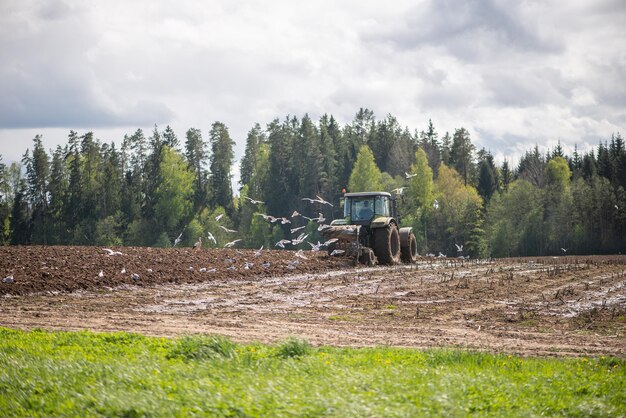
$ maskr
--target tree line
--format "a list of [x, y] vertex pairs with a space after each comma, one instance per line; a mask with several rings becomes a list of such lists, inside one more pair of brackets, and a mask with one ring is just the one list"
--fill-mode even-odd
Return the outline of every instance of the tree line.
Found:
[[[617, 133], [588, 152], [566, 155], [560, 145], [544, 154], [536, 147], [526, 152], [514, 168], [506, 159], [498, 166], [489, 150], [477, 150], [465, 127], [439, 135], [430, 119], [423, 130], [410, 131], [390, 115], [378, 120], [370, 109], [360, 109], [351, 122], [342, 126], [329, 114], [314, 122], [308, 115], [273, 120], [264, 127], [256, 123], [247, 134], [245, 151], [239, 165], [240, 177], [237, 194], [233, 192], [234, 144], [226, 125], [215, 121], [204, 139], [200, 129], [189, 128], [182, 142], [168, 125], [163, 131], [156, 126], [149, 134], [140, 129], [124, 137], [119, 146], [96, 139], [91, 131], [81, 135], [71, 130], [66, 144], [46, 151], [38, 134], [20, 162], [5, 166], [0, 157], [0, 241], [4, 244], [82, 245], [189, 246], [202, 237], [206, 246], [220, 247], [236, 239], [241, 247], [273, 247], [278, 240], [292, 238], [296, 229], [314, 242], [320, 239], [316, 223], [303, 217], [324, 217], [326, 221], [343, 216], [339, 201], [343, 191], [392, 191], [399, 199], [400, 225], [414, 227], [421, 255], [427, 253], [481, 257], [570, 254], [615, 253], [626, 249], [626, 152], [623, 139]], [[319, 196], [335, 204], [331, 207], [302, 199]], [[259, 214], [269, 214], [279, 221], [271, 222]], [[298, 248], [309, 248], [305, 241]]]

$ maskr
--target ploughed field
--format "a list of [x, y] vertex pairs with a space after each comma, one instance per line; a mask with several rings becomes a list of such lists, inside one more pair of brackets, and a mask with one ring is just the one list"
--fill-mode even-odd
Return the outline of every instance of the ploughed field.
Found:
[[224, 335], [238, 342], [274, 343], [295, 335], [317, 345], [352, 346], [390, 345], [422, 348], [454, 347], [529, 355], [626, 355], [626, 256], [573, 256], [487, 260], [462, 260], [450, 258], [420, 258], [416, 264], [372, 267], [354, 266], [349, 259], [329, 257], [325, 252], [296, 251], [174, 248], [170, 249], [127, 247], [111, 248], [122, 253], [110, 256], [102, 247], [80, 247], [0, 246], [0, 326], [21, 329], [124, 331], [160, 336], [170, 336], [199, 333]]

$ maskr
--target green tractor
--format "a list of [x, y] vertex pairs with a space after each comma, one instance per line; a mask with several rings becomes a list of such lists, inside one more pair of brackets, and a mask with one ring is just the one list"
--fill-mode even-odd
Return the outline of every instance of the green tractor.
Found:
[[417, 257], [417, 243], [411, 227], [399, 228], [399, 219], [396, 199], [388, 192], [361, 192], [359, 193], [345, 193], [342, 200], [343, 205], [344, 217], [333, 221], [320, 233], [328, 240], [334, 241], [328, 246], [329, 254], [341, 254], [352, 257], [364, 264], [372, 266], [378, 263], [382, 264], [391, 265], [402, 262], [411, 263], [415, 262]]

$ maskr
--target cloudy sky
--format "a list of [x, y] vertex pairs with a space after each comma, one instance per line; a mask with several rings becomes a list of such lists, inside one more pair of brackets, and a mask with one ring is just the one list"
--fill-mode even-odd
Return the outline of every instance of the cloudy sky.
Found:
[[0, 0], [0, 152], [5, 163], [18, 160], [39, 133], [47, 149], [66, 142], [70, 128], [81, 134], [90, 131], [105, 142], [116, 141], [140, 128], [150, 132], [156, 123], [162, 130], [169, 124], [183, 142], [188, 128], [200, 128], [206, 138], [213, 121], [225, 122], [237, 144], [236, 159], [242, 156], [247, 131], [257, 122], [264, 126], [276, 117], [331, 114], [342, 124], [349, 123], [360, 107], [370, 108], [380, 120], [390, 113], [412, 131], [425, 129], [430, 118], [439, 133], [467, 127], [476, 146], [490, 149], [500, 162], [505, 157], [512, 161], [537, 143], [543, 151], [560, 143], [570, 153], [576, 144], [584, 151], [619, 132], [624, 136], [626, 125], [626, 8], [625, 0], [511, 1], [490, 0], [334, 1], [249, 0], [165, 1]]

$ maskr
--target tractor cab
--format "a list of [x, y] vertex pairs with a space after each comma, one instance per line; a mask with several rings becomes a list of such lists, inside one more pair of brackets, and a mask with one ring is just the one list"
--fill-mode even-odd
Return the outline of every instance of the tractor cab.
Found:
[[390, 194], [385, 192], [362, 192], [360, 193], [346, 193], [344, 196], [343, 206], [344, 212], [344, 219], [347, 224], [364, 225], [369, 225], [375, 218], [382, 217], [389, 218], [394, 217], [395, 200], [393, 200]]

